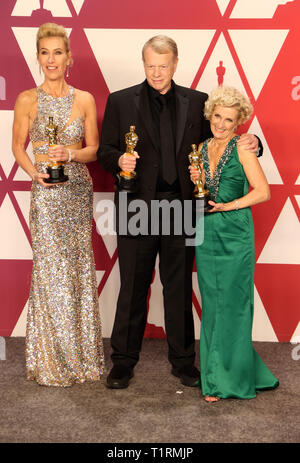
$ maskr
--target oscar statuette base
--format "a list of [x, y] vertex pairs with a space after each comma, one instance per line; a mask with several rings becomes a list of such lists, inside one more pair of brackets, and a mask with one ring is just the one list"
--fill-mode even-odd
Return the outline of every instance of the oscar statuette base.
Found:
[[134, 193], [138, 191], [138, 180], [136, 172], [132, 172], [131, 171], [130, 176], [124, 175], [122, 175], [122, 172], [117, 174], [117, 181], [118, 191], [130, 193]]
[[60, 166], [56, 167], [47, 167], [47, 173], [49, 174], [49, 178], [45, 179], [44, 180], [45, 183], [50, 184], [63, 183], [69, 180], [69, 178], [68, 176], [64, 174], [64, 170], [63, 166]]
[[207, 202], [210, 201], [212, 199], [209, 194], [198, 193], [200, 194], [196, 195], [195, 196], [196, 200], [199, 201], [203, 202], [203, 212], [206, 213], [210, 211], [210, 210], [214, 207]]

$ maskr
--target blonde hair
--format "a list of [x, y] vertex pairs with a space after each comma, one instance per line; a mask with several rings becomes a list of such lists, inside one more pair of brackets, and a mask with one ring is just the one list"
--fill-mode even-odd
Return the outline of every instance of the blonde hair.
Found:
[[252, 116], [253, 108], [248, 98], [245, 96], [235, 88], [231, 87], [225, 87], [221, 86], [214, 89], [209, 96], [205, 104], [204, 114], [207, 119], [210, 119], [214, 110], [214, 108], [218, 105], [226, 107], [232, 107], [238, 110], [238, 125], [242, 124], [247, 121]]
[[144, 53], [147, 48], [150, 47], [157, 53], [162, 54], [172, 52], [174, 56], [174, 60], [178, 58], [178, 50], [177, 45], [175, 41], [169, 37], [165, 35], [158, 35], [149, 39], [144, 45], [142, 51], [142, 57], [144, 61]]
[[65, 29], [63, 26], [53, 23], [44, 23], [46, 24], [42, 24], [38, 30], [36, 38], [36, 42], [37, 52], [39, 52], [39, 43], [41, 39], [48, 37], [60, 37], [63, 39], [66, 51], [68, 54], [70, 51], [70, 43]]

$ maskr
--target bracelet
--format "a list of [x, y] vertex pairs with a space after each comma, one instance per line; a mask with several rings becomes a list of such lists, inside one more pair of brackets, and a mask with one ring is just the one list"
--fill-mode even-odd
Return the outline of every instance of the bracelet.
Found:
[[236, 198], [235, 203], [235, 209], [238, 210], [239, 208], [238, 201]]
[[70, 149], [67, 149], [68, 155], [68, 162], [71, 162], [72, 160], [72, 153]]

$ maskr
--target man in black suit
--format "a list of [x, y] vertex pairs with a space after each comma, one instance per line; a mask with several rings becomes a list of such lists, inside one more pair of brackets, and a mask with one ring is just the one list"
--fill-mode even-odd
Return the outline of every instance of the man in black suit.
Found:
[[[211, 135], [209, 123], [204, 117], [203, 112], [207, 94], [176, 85], [172, 79], [178, 63], [177, 43], [165, 36], [156, 36], [145, 43], [142, 53], [146, 79], [143, 83], [111, 94], [108, 99], [104, 117], [98, 159], [101, 165], [115, 176], [122, 170], [129, 172], [135, 170], [139, 178], [139, 191], [128, 195], [128, 204], [136, 199], [143, 200], [149, 209], [149, 227], [136, 236], [120, 233], [121, 224], [117, 222], [117, 236], [121, 285], [113, 330], [111, 338], [113, 367], [107, 378], [107, 387], [112, 388], [126, 388], [133, 373], [134, 367], [138, 361], [147, 318], [147, 298], [157, 255], [159, 253], [159, 269], [163, 289], [166, 333], [169, 351], [168, 357], [172, 367], [171, 373], [187, 386], [196, 386], [200, 372], [194, 365], [195, 354], [194, 345], [194, 327], [192, 309], [192, 270], [194, 258], [194, 248], [186, 245], [186, 237], [184, 230], [179, 235], [175, 230], [175, 216], [170, 214], [170, 233], [164, 233], [160, 224], [158, 234], [150, 234], [151, 204], [154, 200], [165, 201], [168, 207], [175, 199], [182, 204], [184, 200], [191, 200], [194, 186], [190, 179], [188, 154], [193, 143], [197, 145]], [[124, 136], [134, 124], [139, 138], [136, 152], [130, 156], [125, 153], [126, 148]], [[243, 135], [242, 143], [257, 149], [257, 138], [252, 135]], [[118, 190], [114, 196], [119, 218], [120, 196]]]

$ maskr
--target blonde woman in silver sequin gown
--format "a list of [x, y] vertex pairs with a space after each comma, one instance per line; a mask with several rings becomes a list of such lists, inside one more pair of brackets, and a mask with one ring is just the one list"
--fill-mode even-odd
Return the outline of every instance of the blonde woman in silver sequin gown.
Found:
[[[104, 361], [95, 267], [91, 240], [93, 191], [91, 178], [85, 164], [96, 159], [98, 137], [95, 102], [91, 94], [73, 88], [66, 83], [64, 75], [71, 61], [69, 42], [63, 27], [52, 24], [43, 24], [37, 33], [37, 59], [46, 78], [41, 86], [21, 93], [16, 101], [13, 134], [13, 149], [17, 162], [32, 178], [30, 221], [33, 255], [33, 267], [28, 312], [26, 340], [26, 360], [27, 378], [48, 386], [69, 386], [74, 383], [100, 379], [104, 369]], [[66, 161], [64, 169], [69, 178], [67, 182], [50, 186], [45, 181], [48, 160]], [[54, 117], [54, 122], [58, 127], [58, 146], [49, 149], [45, 129], [50, 116]], [[24, 149], [28, 132], [32, 143], [35, 160], [34, 165]], [[82, 148], [83, 137], [86, 147]]]

